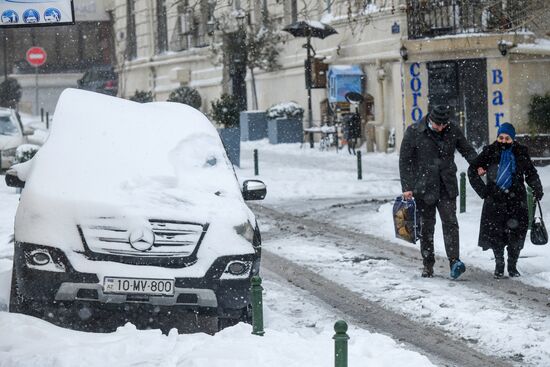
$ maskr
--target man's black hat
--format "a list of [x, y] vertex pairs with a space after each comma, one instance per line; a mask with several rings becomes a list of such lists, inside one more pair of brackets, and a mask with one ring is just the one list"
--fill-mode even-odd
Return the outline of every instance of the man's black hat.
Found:
[[437, 105], [435, 106], [434, 106], [429, 115], [430, 119], [436, 124], [439, 125], [447, 124], [449, 122], [450, 116], [450, 107], [447, 105]]

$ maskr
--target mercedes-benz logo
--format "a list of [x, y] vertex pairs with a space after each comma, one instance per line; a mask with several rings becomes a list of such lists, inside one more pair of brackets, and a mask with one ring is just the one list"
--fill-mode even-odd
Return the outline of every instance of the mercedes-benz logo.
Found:
[[154, 243], [155, 237], [154, 233], [149, 229], [138, 229], [131, 232], [129, 238], [130, 245], [135, 249], [144, 252], [149, 250], [153, 247]]

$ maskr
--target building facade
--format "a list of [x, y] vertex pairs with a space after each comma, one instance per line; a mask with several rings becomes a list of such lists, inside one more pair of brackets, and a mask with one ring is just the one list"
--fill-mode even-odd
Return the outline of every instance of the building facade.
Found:
[[[472, 144], [480, 146], [494, 139], [498, 125], [504, 122], [513, 122], [521, 133], [527, 131], [527, 117], [531, 96], [550, 92], [550, 43], [547, 38], [548, 4], [535, 0], [470, 1], [446, 0], [434, 2], [430, 0], [314, 1], [273, 0], [249, 1], [113, 0], [114, 29], [121, 97], [130, 97], [137, 90], [152, 91], [156, 100], [166, 100], [171, 91], [183, 84], [198, 89], [203, 99], [202, 110], [208, 114], [211, 101], [232, 90], [231, 64], [218, 58], [210, 45], [222, 42], [238, 30], [240, 14], [244, 13], [246, 32], [256, 31], [266, 18], [279, 29], [298, 20], [319, 20], [333, 27], [339, 33], [323, 39], [311, 39], [317, 57], [332, 66], [357, 65], [364, 73], [363, 93], [370, 108], [363, 109], [364, 131], [373, 131], [378, 151], [386, 151], [389, 133], [393, 132], [398, 149], [405, 128], [425, 116], [432, 104], [447, 103], [453, 108], [452, 122], [459, 124]], [[280, 69], [273, 71], [254, 70], [255, 98], [250, 71], [246, 76], [248, 109], [265, 109], [273, 104], [291, 100], [307, 106], [307, 96], [304, 79], [305, 39], [286, 35], [281, 42], [279, 58]], [[320, 124], [329, 90], [321, 88], [312, 91], [313, 121]], [[533, 8], [540, 14], [534, 23]]]

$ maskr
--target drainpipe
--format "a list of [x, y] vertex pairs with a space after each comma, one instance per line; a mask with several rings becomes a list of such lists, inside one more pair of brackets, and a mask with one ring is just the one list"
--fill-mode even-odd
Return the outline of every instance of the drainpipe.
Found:
[[376, 78], [378, 82], [379, 105], [380, 111], [378, 115], [380, 118], [368, 123], [374, 126], [374, 135], [378, 151], [385, 152], [387, 147], [388, 140], [387, 129], [384, 125], [386, 118], [386, 105], [384, 97], [384, 86], [386, 78], [386, 71], [384, 67], [385, 63], [399, 60], [396, 58], [387, 58], [385, 59], [376, 59]]
[[[152, 63], [154, 58], [155, 52], [155, 29], [154, 27], [155, 23], [154, 18], [156, 14], [156, 8], [155, 0], [149, 0], [150, 8], [149, 24], [151, 37], [150, 48], [150, 63]], [[151, 88], [152, 88], [153, 99], [156, 100], [156, 71], [155, 66], [151, 65], [150, 70], [152, 77], [152, 84]]]

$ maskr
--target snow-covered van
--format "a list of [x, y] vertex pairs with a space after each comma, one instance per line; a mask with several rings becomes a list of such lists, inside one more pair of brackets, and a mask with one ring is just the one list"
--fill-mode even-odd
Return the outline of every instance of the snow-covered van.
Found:
[[32, 131], [24, 129], [22, 122], [15, 110], [7, 108], [0, 108], [0, 140], [1, 164], [0, 169], [4, 170], [10, 167], [14, 163], [17, 147], [28, 142], [27, 137]]
[[30, 161], [15, 166], [7, 173], [6, 182], [11, 186], [24, 186], [15, 218], [14, 261], [9, 311], [30, 314], [79, 329], [95, 326], [97, 321], [110, 320], [107, 324], [101, 323], [102, 330], [111, 330], [128, 320], [141, 328], [159, 327], [166, 330], [175, 327], [183, 331], [201, 330], [210, 331], [249, 317], [250, 278], [259, 273], [261, 240], [255, 217], [244, 200], [262, 200], [267, 191], [262, 181], [248, 180], [241, 187], [215, 128], [201, 112], [187, 105], [166, 102], [140, 103], [86, 91], [67, 88], [61, 96], [55, 111], [56, 119], [46, 143]]

